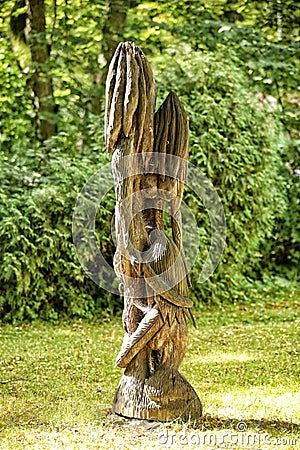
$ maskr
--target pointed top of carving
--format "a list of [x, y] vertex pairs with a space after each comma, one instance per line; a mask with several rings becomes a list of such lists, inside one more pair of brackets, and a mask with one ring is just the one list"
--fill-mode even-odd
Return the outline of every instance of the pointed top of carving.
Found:
[[109, 68], [106, 84], [106, 122], [105, 139], [108, 152], [113, 150], [120, 136], [128, 138], [130, 134], [135, 140], [135, 145], [136, 151], [140, 151], [139, 147], [143, 144], [150, 148], [142, 151], [152, 151], [153, 137], [152, 125], [155, 100], [155, 84], [151, 68], [143, 52], [132, 42], [122, 42], [118, 46], [112, 59]]
[[164, 153], [175, 155], [181, 158], [187, 159], [188, 153], [188, 133], [189, 135], [188, 118], [183, 106], [175, 92], [171, 91], [166, 98], [158, 110], [155, 115], [155, 136], [154, 151]]

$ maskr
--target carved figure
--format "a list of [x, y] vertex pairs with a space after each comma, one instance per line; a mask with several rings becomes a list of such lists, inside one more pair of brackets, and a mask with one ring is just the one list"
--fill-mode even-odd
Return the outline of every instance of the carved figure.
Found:
[[[182, 246], [180, 205], [187, 173], [188, 143], [188, 120], [183, 107], [175, 93], [171, 92], [156, 113], [154, 113], [156, 92], [152, 71], [143, 53], [134, 43], [126, 42], [118, 45], [109, 67], [106, 89], [106, 144], [108, 152], [112, 152], [112, 166], [116, 197], [115, 223], [116, 231], [116, 251], [114, 259], [114, 269], [120, 281], [120, 290], [124, 297], [123, 323], [126, 334], [116, 364], [125, 370], [116, 392], [112, 408], [114, 413], [127, 417], [163, 421], [200, 418], [202, 411], [201, 403], [194, 389], [178, 370], [187, 348], [188, 334], [186, 318], [195, 324], [191, 311], [192, 302], [188, 297], [189, 278]], [[164, 227], [163, 213], [170, 210], [172, 237], [168, 236]]]

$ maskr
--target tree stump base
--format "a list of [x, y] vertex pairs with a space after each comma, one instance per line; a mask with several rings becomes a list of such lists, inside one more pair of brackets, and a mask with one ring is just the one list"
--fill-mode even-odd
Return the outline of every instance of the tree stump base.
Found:
[[182, 374], [178, 370], [162, 367], [147, 379], [137, 379], [136, 374], [133, 376], [125, 373], [121, 379], [115, 395], [112, 412], [128, 418], [134, 417], [134, 418], [166, 422], [176, 420], [181, 420], [186, 421], [199, 419], [202, 414], [202, 405], [194, 389]]

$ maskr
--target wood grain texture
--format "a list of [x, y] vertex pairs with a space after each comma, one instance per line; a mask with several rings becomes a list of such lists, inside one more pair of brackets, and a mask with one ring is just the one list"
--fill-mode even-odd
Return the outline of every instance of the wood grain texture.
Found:
[[[195, 391], [178, 370], [187, 348], [188, 336], [186, 317], [195, 323], [191, 312], [192, 302], [188, 297], [189, 278], [183, 250], [180, 205], [187, 173], [188, 143], [188, 120], [183, 107], [175, 93], [171, 92], [155, 114], [156, 87], [150, 66], [142, 51], [134, 43], [127, 42], [119, 44], [112, 59], [107, 77], [105, 133], [107, 151], [112, 153], [112, 170], [115, 184], [116, 202], [115, 218], [116, 224], [116, 249], [113, 266], [120, 281], [120, 291], [124, 297], [123, 323], [126, 334], [115, 364], [125, 370], [115, 395], [112, 409], [114, 413], [128, 417], [152, 420], [167, 421], [177, 419], [198, 418], [202, 412], [201, 403]], [[169, 203], [171, 215], [172, 238], [167, 237], [164, 227], [163, 213]]]

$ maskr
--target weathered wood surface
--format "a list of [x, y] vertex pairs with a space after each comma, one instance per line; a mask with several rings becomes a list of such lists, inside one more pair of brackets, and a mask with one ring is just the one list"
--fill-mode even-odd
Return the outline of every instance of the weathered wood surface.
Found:
[[[115, 183], [116, 203], [115, 217], [117, 246], [113, 265], [120, 282], [120, 290], [124, 296], [123, 324], [126, 333], [122, 347], [116, 361], [118, 366], [125, 369], [113, 402], [113, 412], [126, 417], [163, 421], [178, 419], [198, 418], [202, 411], [201, 403], [195, 391], [178, 370], [187, 348], [188, 336], [186, 317], [195, 323], [190, 310], [192, 302], [188, 297], [189, 280], [182, 246], [180, 204], [187, 173], [188, 141], [188, 120], [184, 109], [175, 93], [171, 92], [156, 113], [154, 114], [156, 89], [151, 69], [142, 51], [132, 43], [119, 43], [111, 62], [107, 78], [106, 97], [106, 144], [108, 152], [112, 152], [112, 169]], [[163, 222], [163, 211], [170, 204], [172, 240], [165, 235]]]

